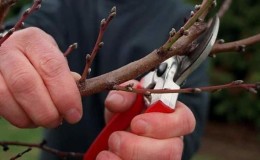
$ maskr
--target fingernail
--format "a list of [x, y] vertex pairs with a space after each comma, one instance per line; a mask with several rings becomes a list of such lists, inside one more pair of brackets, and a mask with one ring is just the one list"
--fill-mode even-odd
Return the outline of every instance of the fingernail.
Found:
[[121, 143], [120, 145], [121, 141], [121, 137], [118, 133], [114, 133], [110, 136], [109, 140], [110, 148], [111, 151], [115, 153], [119, 153], [120, 147]]
[[69, 110], [68, 110], [65, 115], [65, 119], [70, 123], [72, 123], [70, 124], [76, 123], [80, 120], [82, 116], [79, 111], [73, 108]]
[[149, 125], [150, 126], [145, 120], [139, 119], [141, 120], [138, 120], [133, 124], [132, 129], [136, 132], [134, 133], [140, 134], [144, 134], [149, 132], [149, 127], [150, 129]]
[[123, 104], [125, 99], [124, 98], [122, 95], [114, 93], [115, 94], [113, 94], [109, 96], [108, 95], [107, 101], [108, 101], [112, 103]]

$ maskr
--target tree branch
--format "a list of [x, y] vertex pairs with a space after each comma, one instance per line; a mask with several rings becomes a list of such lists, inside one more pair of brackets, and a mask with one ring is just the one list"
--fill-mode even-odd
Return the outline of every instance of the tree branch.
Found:
[[221, 85], [209, 86], [192, 88], [174, 89], [139, 89], [131, 87], [131, 85], [122, 86], [118, 85], [115, 85], [113, 89], [116, 90], [124, 91], [129, 92], [138, 93], [146, 95], [153, 94], [157, 94], [176, 93], [195, 93], [208, 92], [212, 92], [224, 89], [238, 88], [245, 89], [253, 93], [257, 93], [258, 90], [260, 90], [260, 84], [259, 82], [255, 83], [249, 83], [247, 84], [240, 80], [237, 80], [230, 83]]
[[227, 12], [230, 7], [231, 3], [232, 5], [232, 0], [225, 0], [222, 4], [217, 14], [219, 18], [222, 18], [226, 12]]
[[249, 45], [255, 44], [260, 42], [260, 34], [258, 34], [253, 36], [252, 36], [244, 39], [232, 42], [226, 43], [216, 43], [213, 48], [211, 52], [211, 55], [217, 55], [215, 54], [225, 52], [238, 51], [244, 51], [245, 47]]
[[18, 21], [13, 28], [9, 30], [6, 34], [1, 37], [0, 38], [0, 46], [1, 46], [3, 42], [7, 40], [14, 32], [18, 30], [22, 27], [24, 22], [27, 17], [35, 11], [39, 9], [41, 6], [41, 4], [42, 0], [35, 0], [32, 6], [24, 12], [22, 16]]
[[74, 50], [78, 47], [78, 44], [76, 43], [74, 43], [70, 45], [64, 53], [64, 57], [66, 57]]
[[[168, 40], [160, 49], [156, 49], [146, 56], [134, 62], [128, 64], [118, 69], [108, 73], [90, 79], [86, 79], [84, 85], [78, 81], [78, 86], [82, 96], [86, 96], [103, 91], [104, 90], [112, 90], [114, 85], [122, 83], [128, 80], [133, 79], [149, 71], [157, 66], [165, 60], [175, 55], [183, 55], [187, 52], [182, 48], [188, 48], [192, 43], [207, 27], [206, 23], [199, 21], [198, 20], [203, 13], [208, 11], [211, 7], [214, 1], [212, 0], [208, 0], [199, 7], [198, 7], [194, 13], [186, 23], [176, 34], [171, 31], [170, 36]], [[189, 34], [184, 34], [188, 30]], [[123, 73], [129, 73], [127, 74], [121, 74]]]
[[8, 146], [20, 146], [33, 148], [37, 148], [52, 154], [57, 156], [61, 158], [67, 158], [72, 157], [82, 159], [84, 154], [83, 153], [69, 152], [65, 152], [57, 150], [58, 149], [51, 148], [45, 145], [45, 142], [38, 144], [29, 143], [15, 142], [0, 141], [0, 146], [3, 146], [6, 152], [8, 150]]
[[17, 154], [17, 155], [9, 159], [11, 160], [15, 160], [21, 157], [25, 154], [32, 150], [30, 147], [29, 148], [22, 152]]
[[0, 0], [0, 29], [4, 28], [3, 27], [3, 22], [8, 12], [10, 7], [14, 5], [18, 0]]
[[86, 59], [86, 65], [83, 72], [80, 80], [79, 81], [80, 83], [84, 83], [81, 85], [84, 85], [86, 79], [91, 70], [91, 66], [95, 57], [96, 57], [98, 50], [105, 44], [102, 42], [103, 36], [109, 24], [114, 17], [115, 17], [116, 13], [116, 7], [113, 7], [110, 12], [107, 19], [102, 19], [101, 21], [100, 28], [97, 40], [91, 54], [87, 54]]
[[[182, 48], [188, 47], [193, 41], [197, 37], [205, 30], [206, 26], [206, 24], [202, 22], [200, 22], [191, 27], [190, 30], [191, 33], [187, 36], [182, 37], [173, 45], [172, 50], [167, 51], [163, 54], [158, 54], [158, 50], [155, 50], [143, 58], [128, 64], [120, 68], [110, 72], [90, 79], [86, 79], [85, 86], [81, 86], [79, 82], [78, 84], [81, 94], [81, 95], [86, 96], [103, 91], [104, 90], [110, 90], [112, 89], [114, 85], [122, 83], [128, 80], [133, 79], [149, 71], [157, 66], [165, 60], [173, 56], [174, 55], [180, 55], [184, 53], [186, 51]], [[123, 73], [129, 73], [127, 74], [121, 74]]]

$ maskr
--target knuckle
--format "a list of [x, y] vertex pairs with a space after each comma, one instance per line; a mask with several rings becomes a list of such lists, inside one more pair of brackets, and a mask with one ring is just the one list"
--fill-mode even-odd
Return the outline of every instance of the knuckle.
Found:
[[40, 68], [44, 75], [45, 75], [50, 78], [54, 78], [59, 76], [64, 70], [65, 68], [64, 61], [61, 59], [57, 57], [47, 55], [43, 57], [42, 57], [39, 63], [40, 63]]
[[[57, 49], [57, 44], [54, 39], [53, 37], [52, 37], [48, 34], [42, 30], [36, 27], [29, 27], [29, 28], [22, 30], [24, 31], [17, 36], [19, 37], [14, 40], [19, 41], [21, 42], [17, 44], [23, 45], [22, 46], [22, 48], [25, 49], [25, 52], [34, 52], [38, 50], [39, 50], [39, 46], [43, 46], [42, 45], [47, 43], [48, 45], [45, 46], [45, 49], [56, 47]], [[39, 52], [42, 53], [41, 49]], [[40, 42], [39, 40], [40, 38]]]
[[12, 73], [9, 80], [12, 91], [19, 94], [20, 93], [30, 93], [35, 89], [35, 85], [36, 85], [34, 81], [33, 82], [34, 78], [33, 75], [28, 71], [25, 69], [20, 69], [16, 71], [15, 71], [13, 75]]
[[39, 28], [35, 27], [28, 27], [25, 33], [27, 36], [28, 34], [28, 38], [32, 38], [35, 42], [35, 39], [34, 38], [40, 35], [41, 36], [45, 36], [45, 38], [46, 38], [54, 44], [56, 45], [56, 43], [53, 37], [51, 36], [50, 35]]
[[[39, 28], [35, 27], [28, 27], [28, 28], [21, 30], [23, 31], [21, 35], [21, 38], [24, 40], [30, 41], [34, 43], [39, 41], [35, 41], [36, 37], [37, 39], [40, 38], [42, 39], [44, 37], [45, 41], [46, 39], [51, 42], [53, 43], [51, 44], [57, 45], [53, 37], [48, 34]], [[42, 41], [38, 42], [41, 43], [41, 42]]]
[[50, 113], [46, 113], [38, 115], [37, 116], [34, 121], [34, 122], [36, 125], [45, 127], [50, 128], [56, 127], [56, 126], [62, 122], [58, 121], [60, 120], [59, 115], [57, 115], [57, 114], [53, 112], [48, 112]]
[[35, 39], [39, 39], [39, 36], [43, 35], [43, 31], [40, 29], [36, 27], [29, 27], [27, 28], [17, 32], [17, 36], [13, 38], [16, 38], [16, 40], [20, 41], [21, 44], [25, 44], [26, 47], [29, 46], [34, 43], [41, 43], [41, 41], [35, 41]]
[[24, 34], [30, 36], [28, 37], [34, 36], [38, 34], [42, 34], [43, 31], [40, 29], [36, 27], [29, 27], [25, 29], [24, 30]]

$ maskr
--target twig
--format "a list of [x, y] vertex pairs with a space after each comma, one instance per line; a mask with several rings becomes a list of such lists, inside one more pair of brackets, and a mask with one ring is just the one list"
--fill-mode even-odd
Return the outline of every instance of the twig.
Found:
[[85, 81], [85, 80], [90, 72], [91, 69], [90, 68], [96, 55], [99, 50], [104, 44], [102, 41], [103, 37], [104, 34], [109, 24], [114, 17], [115, 17], [116, 13], [116, 7], [113, 7], [110, 12], [107, 18], [108, 19], [102, 19], [101, 21], [99, 33], [94, 47], [91, 54], [87, 54], [86, 59], [86, 65], [83, 72], [80, 80], [79, 81], [80, 83], [84, 83]]
[[0, 46], [1, 46], [3, 42], [7, 40], [14, 32], [18, 30], [22, 27], [25, 20], [30, 14], [37, 10], [41, 7], [41, 4], [42, 0], [35, 0], [32, 6], [25, 11], [22, 16], [18, 21], [13, 28], [8, 31], [1, 39], [0, 37]]
[[30, 143], [15, 142], [11, 142], [10, 140], [10, 142], [0, 141], [0, 146], [6, 147], [11, 145], [14, 146], [21, 146], [33, 148], [37, 148], [52, 154], [57, 156], [61, 158], [67, 158], [72, 157], [82, 159], [84, 154], [83, 153], [69, 152], [65, 152], [57, 150], [58, 149], [51, 148], [45, 145], [45, 143], [36, 144]]
[[64, 57], [66, 57], [74, 50], [78, 47], [78, 44], [77, 43], [73, 43], [73, 44], [68, 47], [68, 48], [64, 53]]
[[14, 5], [18, 0], [0, 0], [0, 29], [2, 29], [3, 24], [2, 24], [8, 12], [10, 7]]
[[260, 42], [260, 33], [258, 34], [253, 36], [240, 40], [232, 42], [226, 43], [216, 43], [213, 48], [211, 52], [211, 55], [216, 55], [218, 53], [234, 51], [244, 51], [246, 46], [258, 43]]
[[15, 160], [21, 157], [26, 153], [27, 153], [32, 150], [30, 147], [29, 148], [22, 152], [17, 154], [17, 155], [9, 159], [11, 160]]
[[160, 51], [163, 52], [169, 51], [172, 46], [180, 37], [184, 35], [188, 35], [188, 29], [205, 13], [207, 13], [209, 9], [212, 5], [214, 1], [215, 0], [207, 0], [200, 6], [195, 7], [195, 11], [191, 13], [191, 17], [177, 33], [174, 29], [170, 32], [170, 36], [167, 42], [162, 46]]
[[232, 2], [232, 0], [225, 0], [222, 4], [217, 14], [219, 18], [222, 18], [224, 15], [228, 10], [229, 9]]
[[245, 89], [248, 90], [253, 93], [257, 93], [257, 90], [260, 90], [260, 84], [259, 82], [255, 83], [249, 83], [247, 84], [240, 80], [237, 80], [230, 83], [221, 85], [209, 86], [193, 88], [174, 89], [142, 89], [132, 88], [134, 87], [129, 88], [129, 85], [123, 86], [116, 85], [112, 88], [115, 90], [125, 91], [130, 92], [144, 94], [144, 95], [151, 94], [157, 94], [176, 93], [195, 93], [208, 92], [212, 92], [224, 89], [239, 88]]

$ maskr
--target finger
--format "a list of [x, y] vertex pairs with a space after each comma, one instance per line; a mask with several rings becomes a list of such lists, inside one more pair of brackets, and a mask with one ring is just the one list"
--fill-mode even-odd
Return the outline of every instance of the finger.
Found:
[[13, 98], [7, 87], [5, 82], [1, 74], [0, 75], [0, 115], [12, 124], [20, 128], [31, 128], [36, 126], [33, 123], [26, 114], [16, 102]]
[[25, 112], [33, 122], [37, 125], [47, 127], [57, 127], [60, 123], [60, 117], [58, 112], [54, 105], [50, 96], [42, 80], [39, 75], [31, 64], [28, 60], [20, 51], [13, 49], [15, 47], [10, 47], [14, 43], [11, 39], [1, 46], [0, 51], [0, 70], [4, 78], [6, 83], [9, 90], [12, 94], [18, 104], [22, 107]]
[[[105, 105], [108, 110], [112, 112], [123, 112], [130, 108], [133, 104], [136, 98], [136, 94], [134, 93], [122, 91], [110, 91], [106, 99], [105, 100]], [[136, 85], [137, 87], [138, 81], [134, 80], [130, 80], [130, 81], [124, 83], [121, 85], [133, 84], [135, 88]]]
[[[31, 35], [27, 39], [27, 46], [20, 47], [23, 52], [29, 59], [39, 74], [42, 78], [49, 92], [52, 99], [60, 114], [70, 123], [76, 123], [81, 119], [82, 115], [82, 110], [81, 97], [78, 89], [74, 79], [71, 75], [71, 73], [67, 64], [66, 60], [63, 55], [57, 47], [56, 43], [50, 38], [50, 36], [40, 30], [35, 28], [31, 28], [28, 32], [31, 32], [26, 35]], [[37, 39], [41, 39], [41, 41], [34, 41]], [[24, 39], [24, 35], [21, 35], [21, 38]], [[53, 41], [51, 44], [50, 41]]]
[[182, 136], [190, 133], [194, 130], [195, 126], [195, 119], [193, 114], [189, 108], [182, 103], [181, 102], [177, 102], [176, 106], [176, 110], [172, 113], [148, 113], [139, 115], [134, 118], [131, 123], [131, 131], [136, 134], [155, 138], [169, 138], [173, 137]]
[[123, 160], [115, 154], [109, 151], [103, 151], [101, 152], [97, 155], [96, 160]]
[[116, 132], [112, 134], [109, 140], [109, 147], [110, 151], [116, 154], [120, 157], [125, 160], [156, 160], [160, 159], [167, 160], [181, 160], [181, 158], [183, 147], [183, 142], [181, 138], [180, 137], [162, 140], [145, 137], [143, 137], [127, 132], [119, 131], [121, 132]]

